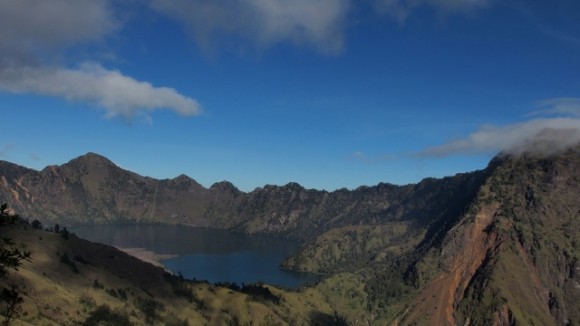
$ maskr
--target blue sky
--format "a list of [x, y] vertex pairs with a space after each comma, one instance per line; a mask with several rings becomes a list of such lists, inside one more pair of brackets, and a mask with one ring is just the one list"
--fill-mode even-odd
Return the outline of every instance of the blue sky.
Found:
[[0, 159], [37, 169], [65, 162], [87, 152], [101, 153], [122, 167], [154, 178], [171, 178], [184, 173], [206, 186], [227, 179], [246, 192], [266, 184], [297, 182], [306, 187], [330, 190], [387, 182], [399, 184], [414, 183], [426, 177], [440, 177], [480, 169], [499, 151], [520, 152], [540, 140], [550, 142], [549, 149], [568, 147], [580, 142], [580, 2], [573, 0], [538, 1], [460, 0], [244, 0], [128, 0], [0, 0], [0, 111], [4, 133], [0, 141]]

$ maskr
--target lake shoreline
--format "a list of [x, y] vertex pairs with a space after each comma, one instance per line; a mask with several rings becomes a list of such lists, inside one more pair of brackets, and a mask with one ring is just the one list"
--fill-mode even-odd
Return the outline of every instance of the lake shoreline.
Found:
[[127, 254], [165, 270], [170, 273], [181, 274], [185, 278], [193, 280], [206, 280], [211, 283], [226, 282], [241, 284], [262, 282], [276, 286], [290, 288], [298, 288], [307, 283], [317, 282], [321, 275], [280, 269], [280, 265], [282, 261], [299, 250], [300, 243], [293, 240], [260, 235], [250, 235], [212, 228], [162, 224], [150, 225], [109, 225], [95, 225], [79, 226], [72, 229], [79, 237], [113, 246]]
[[164, 260], [178, 257], [180, 255], [166, 254], [160, 254], [153, 251], [148, 250], [144, 248], [134, 247], [130, 248], [120, 247], [114, 247], [119, 250], [142, 261], [149, 263], [155, 266], [163, 268], [167, 270], [165, 266], [161, 263]]

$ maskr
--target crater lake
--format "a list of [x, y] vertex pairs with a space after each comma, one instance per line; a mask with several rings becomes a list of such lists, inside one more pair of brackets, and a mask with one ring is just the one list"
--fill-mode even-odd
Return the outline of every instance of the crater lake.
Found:
[[240, 285], [259, 282], [287, 288], [296, 288], [319, 280], [320, 276], [316, 274], [282, 270], [278, 267], [284, 259], [298, 251], [299, 243], [291, 240], [260, 235], [251, 235], [236, 233], [225, 230], [177, 225], [149, 224], [138, 224], [134, 225], [86, 225], [73, 227], [69, 230], [84, 239], [109, 245], [122, 249], [139, 249], [153, 252], [160, 257], [161, 264], [168, 270], [189, 279], [205, 280], [211, 283], [222, 282], [234, 282]]

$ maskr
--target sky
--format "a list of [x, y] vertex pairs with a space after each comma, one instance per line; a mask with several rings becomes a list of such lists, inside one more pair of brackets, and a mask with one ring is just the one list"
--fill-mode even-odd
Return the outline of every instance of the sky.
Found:
[[295, 181], [305, 187], [330, 191], [382, 183], [413, 184], [427, 177], [442, 177], [485, 168], [490, 159], [499, 152], [523, 152], [542, 142], [544, 150], [563, 149], [580, 142], [580, 0], [193, 0], [0, 0], [0, 116], [1, 122], [0, 159], [39, 170], [49, 165], [62, 164], [88, 152], [99, 153], [124, 168], [146, 176], [163, 179], [186, 174], [206, 187], [226, 179], [245, 192], [267, 184], [280, 185]]

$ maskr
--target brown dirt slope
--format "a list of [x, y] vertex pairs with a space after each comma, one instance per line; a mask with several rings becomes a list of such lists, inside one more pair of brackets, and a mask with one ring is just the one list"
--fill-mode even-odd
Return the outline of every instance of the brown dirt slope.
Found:
[[578, 272], [580, 256], [580, 201], [577, 195], [580, 189], [580, 150], [576, 148], [555, 156], [543, 157], [527, 155], [497, 158], [497, 167], [481, 188], [475, 200], [458, 223], [445, 236], [441, 244], [432, 248], [414, 265], [419, 291], [397, 318], [397, 322], [404, 325], [415, 324], [448, 325], [508, 325], [512, 324], [535, 325], [563, 325], [580, 323], [580, 276]]

